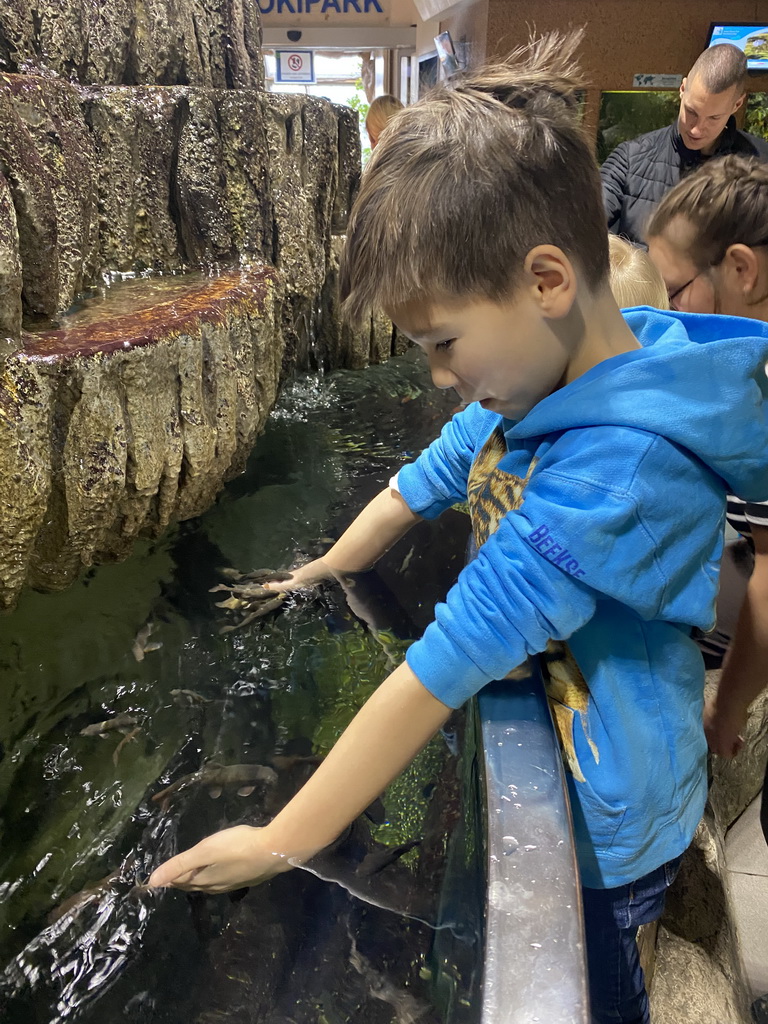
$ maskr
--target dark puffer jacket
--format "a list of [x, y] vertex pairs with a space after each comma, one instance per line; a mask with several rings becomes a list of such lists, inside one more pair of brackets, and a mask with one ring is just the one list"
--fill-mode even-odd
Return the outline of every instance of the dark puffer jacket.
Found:
[[[642, 135], [618, 145], [601, 167], [603, 197], [609, 230], [636, 242], [644, 242], [644, 227], [652, 211], [666, 192], [684, 176], [697, 168], [706, 158], [700, 152], [688, 149], [683, 143], [676, 122], [670, 126]], [[722, 156], [733, 153], [746, 156], [758, 156], [761, 160], [768, 161], [768, 141], [736, 129], [735, 119], [731, 117], [719, 139], [717, 149], [711, 156]]]

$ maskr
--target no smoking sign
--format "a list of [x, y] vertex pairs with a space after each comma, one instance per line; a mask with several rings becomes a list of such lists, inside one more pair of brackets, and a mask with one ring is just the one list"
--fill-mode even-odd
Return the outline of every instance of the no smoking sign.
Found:
[[288, 82], [310, 84], [315, 83], [313, 55], [313, 51], [307, 50], [297, 51], [276, 51], [276, 82], [281, 83]]

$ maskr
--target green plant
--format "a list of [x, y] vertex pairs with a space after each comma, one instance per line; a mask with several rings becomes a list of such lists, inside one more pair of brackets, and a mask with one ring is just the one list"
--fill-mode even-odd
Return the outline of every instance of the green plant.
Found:
[[370, 106], [364, 91], [362, 79], [358, 78], [355, 82], [355, 93], [348, 102], [348, 106], [357, 111], [359, 118], [361, 138], [362, 164], [365, 164], [370, 157], [371, 151], [367, 134], [364, 129], [365, 122]]
[[617, 145], [636, 136], [668, 125], [677, 117], [679, 105], [678, 93], [670, 91], [635, 90], [618, 92], [603, 92], [601, 102], [597, 146], [598, 160], [601, 164]]
[[754, 93], [748, 95], [745, 118], [745, 130], [755, 135], [768, 139], [768, 92]]

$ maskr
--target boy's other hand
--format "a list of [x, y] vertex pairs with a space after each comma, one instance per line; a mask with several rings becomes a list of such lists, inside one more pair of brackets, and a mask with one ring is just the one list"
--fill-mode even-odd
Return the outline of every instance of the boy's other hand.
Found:
[[705, 733], [710, 751], [720, 756], [731, 758], [738, 754], [744, 744], [743, 732], [746, 726], [748, 715], [747, 710], [734, 702], [724, 708], [718, 707], [714, 700], [710, 700], [705, 703], [703, 720]]
[[270, 850], [265, 829], [241, 825], [224, 830], [207, 837], [195, 846], [160, 865], [150, 876], [148, 884], [155, 887], [172, 887], [184, 890], [216, 894], [261, 883], [291, 868], [287, 858]]

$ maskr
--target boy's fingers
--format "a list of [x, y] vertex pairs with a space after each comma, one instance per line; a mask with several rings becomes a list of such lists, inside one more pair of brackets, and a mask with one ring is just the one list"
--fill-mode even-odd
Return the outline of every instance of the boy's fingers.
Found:
[[191, 856], [193, 851], [186, 851], [167, 861], [154, 870], [150, 876], [148, 884], [154, 887], [162, 887], [170, 885], [188, 885], [192, 883], [195, 877], [207, 864], [199, 863], [195, 857]]

